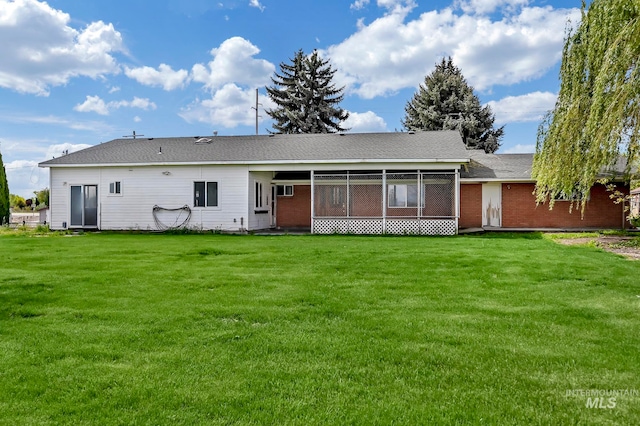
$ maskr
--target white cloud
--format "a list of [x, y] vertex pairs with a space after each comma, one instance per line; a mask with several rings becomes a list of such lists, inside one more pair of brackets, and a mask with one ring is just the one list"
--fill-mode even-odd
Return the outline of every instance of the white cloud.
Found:
[[350, 116], [341, 126], [348, 128], [350, 132], [364, 133], [369, 132], [383, 132], [387, 131], [387, 125], [383, 118], [378, 116], [373, 111], [368, 111], [364, 113], [349, 112]]
[[249, 5], [249, 6], [257, 8], [261, 11], [264, 11], [265, 7], [258, 1], [260, 0], [250, 0]]
[[[255, 91], [252, 89], [243, 89], [230, 82], [215, 92], [210, 99], [202, 100], [197, 100], [189, 106], [183, 109], [179, 114], [184, 120], [190, 123], [196, 122], [200, 122], [228, 128], [233, 128], [239, 125], [251, 125], [255, 124], [255, 110], [251, 109], [255, 102]], [[267, 97], [260, 100], [265, 110], [275, 106]], [[261, 113], [260, 121], [263, 121], [266, 115], [262, 110]]]
[[132, 101], [126, 101], [124, 100], [111, 102], [107, 105], [111, 108], [119, 108], [124, 107], [137, 108], [145, 110], [155, 110], [157, 107], [155, 103], [146, 98], [134, 97]]
[[74, 108], [75, 111], [82, 112], [93, 112], [97, 113], [101, 115], [109, 115], [109, 109], [104, 101], [98, 96], [86, 96], [86, 100], [81, 104], [76, 105]]
[[523, 153], [534, 153], [535, 151], [535, 144], [518, 144], [514, 146], [505, 150], [504, 152], [500, 149], [500, 153], [510, 154]]
[[33, 196], [33, 191], [49, 186], [46, 172], [38, 168], [38, 162], [27, 160], [16, 160], [5, 164], [5, 168], [8, 186], [11, 194], [16, 194], [26, 198]]
[[240, 37], [233, 37], [226, 40], [217, 48], [211, 49], [211, 55], [215, 58], [206, 65], [200, 64], [194, 65], [192, 69], [192, 77], [194, 81], [203, 83], [207, 89], [215, 90], [231, 83], [241, 86], [257, 87], [266, 85], [270, 82], [270, 78], [275, 70], [275, 66], [266, 60], [253, 58], [261, 51], [250, 42]]
[[363, 8], [369, 4], [370, 0], [356, 0], [355, 2], [350, 5], [350, 9], [357, 10], [359, 10]]
[[487, 102], [496, 116], [496, 123], [500, 124], [518, 122], [527, 122], [540, 121], [546, 112], [554, 108], [557, 96], [555, 93], [537, 91], [532, 93], [518, 96], [511, 96], [495, 101]]
[[117, 92], [121, 90], [120, 87], [116, 86], [112, 86], [114, 87], [111, 87], [108, 93], [111, 94]]
[[34, 116], [17, 114], [13, 115], [0, 117], [0, 121], [8, 121], [14, 123], [29, 123], [58, 126], [80, 131], [88, 131], [101, 134], [113, 132], [114, 130], [111, 126], [100, 121], [91, 120], [89, 121], [84, 121], [76, 119], [69, 119], [53, 115], [41, 116], [36, 115]]
[[161, 86], [165, 91], [169, 91], [182, 88], [189, 82], [189, 72], [182, 69], [175, 71], [168, 65], [163, 63], [159, 65], [158, 70], [147, 66], [136, 68], [125, 68], [125, 74], [130, 78], [134, 79], [143, 85], [152, 86]]
[[[578, 9], [571, 10], [533, 7], [523, 7], [513, 13], [504, 15], [500, 20], [487, 16], [457, 15], [452, 8], [427, 12], [412, 20], [407, 20], [413, 4], [390, 0], [385, 3], [389, 10], [386, 14], [367, 25], [360, 21], [356, 32], [339, 44], [331, 46], [323, 52], [323, 56], [329, 57], [337, 70], [336, 79], [340, 85], [347, 85], [347, 90], [364, 98], [370, 98], [392, 94], [404, 88], [417, 87], [432, 70], [436, 62], [444, 56], [452, 56], [455, 64], [461, 68], [468, 81], [478, 90], [485, 90], [494, 85], [510, 85], [538, 77], [559, 61], [563, 44], [564, 32], [569, 17], [575, 22], [581, 17]], [[517, 0], [496, 2], [499, 7], [516, 4]]]
[[94, 112], [103, 115], [108, 115], [112, 110], [124, 107], [137, 108], [145, 110], [155, 110], [157, 107], [155, 103], [146, 98], [142, 98], [134, 97], [132, 101], [121, 100], [119, 101], [112, 101], [107, 103], [98, 96], [86, 96], [86, 100], [81, 104], [76, 105], [73, 109], [79, 112]]
[[[231, 128], [241, 125], [251, 125], [255, 123], [255, 111], [251, 109], [255, 104], [255, 88], [268, 85], [276, 67], [266, 60], [253, 58], [260, 52], [258, 48], [248, 41], [240, 37], [233, 37], [226, 40], [217, 48], [210, 50], [213, 58], [207, 65], [197, 64], [193, 66], [191, 74], [192, 81], [203, 83], [205, 89], [210, 92], [212, 98], [203, 100], [198, 99], [188, 106], [182, 109], [179, 114], [187, 123], [200, 122]], [[260, 101], [265, 109], [273, 107], [272, 103], [268, 97], [264, 97]]]
[[60, 144], [53, 144], [48, 147], [47, 152], [45, 159], [46, 160], [56, 157], [62, 156], [65, 152], [70, 153], [78, 151], [92, 146], [88, 144], [81, 144], [64, 143]]
[[133, 120], [133, 121], [137, 123], [142, 121], [142, 120], [139, 116], [135, 116]]
[[71, 78], [78, 76], [87, 76], [93, 78], [120, 71], [112, 53], [125, 51], [121, 34], [110, 24], [99, 21], [91, 23], [81, 30], [77, 30], [69, 26], [70, 15], [50, 7], [47, 3], [34, 0], [0, 0], [0, 44], [0, 58], [2, 58], [2, 68], [0, 72], [0, 86], [20, 92], [48, 96], [50, 87], [66, 84]]
[[[5, 164], [8, 185], [11, 193], [19, 195], [26, 198], [33, 196], [33, 192], [49, 186], [48, 171], [38, 167], [39, 161], [33, 160], [15, 160]], [[42, 149], [41, 156], [46, 149], [46, 154], [40, 159], [43, 161], [56, 157], [61, 156], [66, 149], [69, 153], [92, 146], [85, 144], [78, 144], [64, 143], [51, 145]]]
[[485, 14], [493, 12], [500, 8], [510, 11], [514, 11], [519, 7], [525, 6], [529, 4], [531, 0], [460, 0], [455, 3], [466, 13], [471, 14]]

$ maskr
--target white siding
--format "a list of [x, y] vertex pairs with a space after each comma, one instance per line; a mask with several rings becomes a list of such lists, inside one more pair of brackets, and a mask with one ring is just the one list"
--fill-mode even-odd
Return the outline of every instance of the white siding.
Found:
[[[188, 205], [193, 213], [187, 226], [197, 229], [235, 231], [246, 228], [249, 219], [247, 206], [248, 190], [248, 172], [246, 166], [219, 166], [164, 166], [85, 168], [51, 168], [51, 189], [52, 229], [61, 229], [64, 222], [69, 222], [69, 197], [71, 185], [98, 184], [98, 221], [100, 230], [125, 230], [130, 229], [157, 230], [152, 207], [177, 208]], [[218, 182], [218, 207], [194, 207], [194, 181]], [[179, 220], [178, 215], [164, 212], [161, 217], [163, 223], [170, 225]], [[121, 195], [109, 194], [109, 183], [117, 181], [121, 182]]]
[[69, 212], [70, 206], [70, 189], [72, 185], [99, 185], [100, 181], [99, 172], [95, 170], [80, 168], [62, 170], [62, 169], [52, 168], [50, 172], [50, 201], [51, 217], [50, 228], [55, 230], [64, 229], [69, 226], [70, 216]]
[[[249, 194], [248, 204], [249, 214], [249, 229], [251, 230], [266, 229], [270, 227], [271, 219], [271, 183], [273, 174], [270, 172], [249, 172], [249, 186], [248, 190]], [[262, 184], [262, 208], [256, 206], [256, 183]]]

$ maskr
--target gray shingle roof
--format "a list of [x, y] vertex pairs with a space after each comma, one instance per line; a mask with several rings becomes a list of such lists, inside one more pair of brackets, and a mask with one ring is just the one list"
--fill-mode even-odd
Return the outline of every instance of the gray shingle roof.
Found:
[[533, 160], [533, 154], [488, 154], [481, 150], [469, 150], [468, 153], [471, 159], [469, 165], [461, 171], [461, 178], [478, 179], [496, 179], [507, 180], [512, 179], [523, 180], [527, 180], [531, 179], [531, 172]]
[[[469, 150], [470, 163], [461, 170], [461, 178], [465, 179], [482, 180], [532, 180], [531, 175], [534, 153], [516, 154], [488, 154], [481, 150]], [[624, 157], [619, 157], [617, 163], [611, 167], [602, 170], [599, 177], [609, 177], [622, 178], [624, 174], [626, 165], [626, 161]]]
[[118, 139], [40, 163], [40, 166], [105, 165], [164, 164], [171, 163], [252, 163], [337, 161], [351, 162], [365, 160], [409, 160], [466, 161], [469, 157], [458, 131], [426, 131], [421, 132], [322, 134], [286, 134], [250, 136], [210, 136], [198, 141], [197, 137]]

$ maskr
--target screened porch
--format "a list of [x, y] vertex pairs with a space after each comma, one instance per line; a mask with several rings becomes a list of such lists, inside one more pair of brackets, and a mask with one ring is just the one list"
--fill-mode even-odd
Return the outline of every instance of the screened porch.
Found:
[[346, 172], [315, 172], [311, 173], [312, 201], [312, 232], [322, 234], [342, 233], [363, 234], [403, 234], [452, 235], [457, 233], [459, 180], [457, 171], [396, 171]]

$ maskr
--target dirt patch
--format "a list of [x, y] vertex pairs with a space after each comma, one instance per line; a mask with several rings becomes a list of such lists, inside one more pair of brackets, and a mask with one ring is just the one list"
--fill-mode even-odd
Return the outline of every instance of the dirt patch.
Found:
[[601, 235], [603, 236], [593, 237], [561, 238], [555, 240], [557, 243], [565, 245], [585, 245], [592, 244], [605, 250], [614, 253], [624, 256], [630, 259], [640, 260], [640, 240], [638, 237], [622, 236], [611, 236]]

